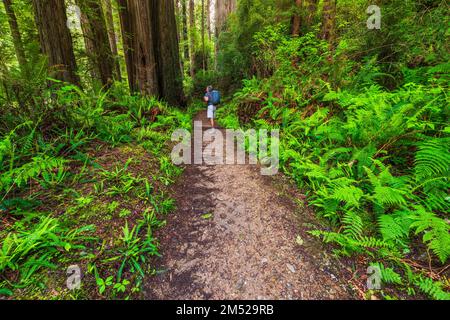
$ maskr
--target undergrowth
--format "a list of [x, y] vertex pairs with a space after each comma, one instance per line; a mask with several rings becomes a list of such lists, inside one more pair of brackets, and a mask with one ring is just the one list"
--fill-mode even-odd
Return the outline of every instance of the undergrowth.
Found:
[[[111, 90], [87, 94], [74, 86], [66, 85], [45, 90], [35, 102], [39, 110], [39, 117], [10, 104], [14, 119], [6, 113], [1, 115], [0, 122], [7, 124], [0, 129], [0, 208], [2, 223], [0, 229], [0, 294], [17, 298], [36, 298], [66, 299], [103, 297], [110, 298], [129, 298], [138, 295], [144, 278], [154, 272], [149, 261], [150, 257], [159, 255], [158, 242], [153, 232], [164, 225], [165, 216], [175, 208], [167, 188], [181, 174], [181, 169], [172, 165], [169, 156], [170, 133], [176, 128], [190, 129], [193, 110], [186, 112], [168, 106], [155, 99], [128, 95], [119, 82]], [[69, 291], [66, 284], [68, 267], [76, 265], [82, 273], [80, 290]]]
[[[378, 70], [374, 64], [361, 65], [347, 60], [344, 42], [332, 53], [327, 44], [312, 33], [296, 38], [287, 37], [279, 27], [268, 27], [253, 37], [254, 55], [261, 60], [268, 76], [244, 80], [242, 89], [235, 93], [233, 101], [219, 111], [220, 124], [225, 127], [280, 129], [280, 167], [307, 194], [309, 204], [316, 208], [317, 215], [329, 223], [329, 230], [310, 230], [311, 234], [332, 245], [338, 256], [364, 256], [369, 265], [380, 268], [383, 283], [409, 295], [421, 293], [435, 299], [450, 299], [448, 276], [448, 259], [450, 255], [449, 191], [450, 144], [448, 84], [447, 62], [422, 69], [422, 76], [405, 83], [393, 91], [388, 91], [376, 82]], [[411, 74], [411, 70], [405, 68], [403, 72]], [[337, 63], [333, 64], [326, 63], [331, 59]], [[388, 293], [381, 291], [387, 299]]]

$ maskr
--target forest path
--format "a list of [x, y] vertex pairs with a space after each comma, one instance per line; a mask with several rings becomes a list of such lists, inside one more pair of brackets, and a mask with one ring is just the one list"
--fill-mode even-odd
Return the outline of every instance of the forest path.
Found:
[[[261, 176], [259, 167], [248, 165], [222, 165], [210, 166], [189, 165], [174, 190], [178, 210], [168, 217], [167, 226], [158, 231], [157, 236], [160, 241], [162, 257], [155, 260], [158, 275], [149, 278], [144, 288], [144, 298], [177, 300], [230, 299], [351, 299], [353, 295], [339, 265], [329, 256], [321, 243], [306, 233], [315, 225], [314, 214], [305, 205], [302, 209], [294, 199], [305, 199], [281, 174], [273, 177]], [[209, 129], [206, 113], [202, 112], [196, 117], [196, 121], [203, 121], [204, 130]]]

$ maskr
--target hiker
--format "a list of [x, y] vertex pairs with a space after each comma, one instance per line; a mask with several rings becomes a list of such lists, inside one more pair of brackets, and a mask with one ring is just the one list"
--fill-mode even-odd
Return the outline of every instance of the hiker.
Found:
[[219, 91], [215, 90], [214, 90], [212, 86], [208, 86], [206, 90], [206, 93], [204, 97], [204, 101], [206, 102], [208, 107], [207, 113], [207, 117], [211, 122], [211, 126], [214, 130], [215, 126], [215, 116], [217, 105], [220, 104], [220, 95]]

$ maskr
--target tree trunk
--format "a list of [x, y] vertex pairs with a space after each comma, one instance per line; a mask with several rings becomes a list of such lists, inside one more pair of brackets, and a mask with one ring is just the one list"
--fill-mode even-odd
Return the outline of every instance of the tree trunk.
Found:
[[217, 38], [222, 31], [225, 25], [227, 19], [230, 14], [231, 13], [235, 11], [237, 7], [237, 1], [235, 0], [216, 0], [216, 7], [215, 14], [216, 20], [216, 36]]
[[47, 56], [51, 76], [59, 80], [68, 82], [77, 85], [81, 84], [76, 72], [77, 68], [74, 54], [71, 34], [67, 26], [67, 18], [64, 0], [33, 0], [33, 4], [35, 15], [36, 24], [39, 32], [39, 37], [42, 52]]
[[131, 21], [130, 12], [127, 0], [117, 0], [120, 20], [123, 45], [126, 65], [129, 86], [132, 93], [138, 91], [136, 83], [136, 75], [135, 66], [133, 60], [133, 43], [132, 26]]
[[206, 55], [205, 36], [205, 0], [202, 0], [201, 3], [201, 29], [202, 49], [202, 69], [205, 70], [206, 70]]
[[188, 28], [187, 9], [187, 0], [181, 0], [182, 10], [183, 31], [184, 47], [184, 58], [185, 60], [189, 60], [189, 54], [188, 35]]
[[117, 43], [117, 36], [115, 31], [113, 15], [112, 6], [111, 0], [104, 0], [106, 12], [105, 13], [109, 39], [111, 49], [115, 62], [116, 77], [120, 82], [122, 79], [121, 70], [120, 66], [118, 50]]
[[295, 5], [294, 9], [295, 11], [292, 18], [291, 31], [292, 36], [299, 36], [300, 34], [301, 27], [302, 21], [302, 11], [301, 13], [302, 7], [302, 0], [295, 0]]
[[307, 0], [307, 11], [306, 24], [309, 28], [310, 27], [313, 25], [314, 21], [314, 17], [316, 13], [317, 9], [317, 0]]
[[138, 91], [145, 95], [147, 95], [159, 97], [160, 92], [155, 55], [154, 36], [155, 35], [151, 9], [155, 2], [151, 0], [118, 0], [120, 8], [120, 13], [126, 59], [130, 89], [133, 93]]
[[8, 21], [10, 28], [16, 55], [18, 60], [19, 64], [23, 72], [26, 65], [26, 58], [22, 40], [21, 35], [14, 10], [11, 0], [2, 0], [8, 17]]
[[178, 32], [175, 14], [174, 2], [165, 0], [153, 0], [154, 4], [152, 11], [153, 25], [154, 35], [153, 35], [158, 76], [160, 92], [160, 97], [172, 105], [177, 105], [184, 104], [184, 100], [182, 74], [180, 64]]
[[132, 48], [133, 62], [135, 66], [137, 85], [141, 93], [153, 96], [159, 97], [160, 89], [158, 81], [156, 60], [155, 55], [154, 29], [151, 9], [154, 4], [153, 0], [128, 0], [132, 29]]
[[222, 32], [225, 26], [226, 21], [229, 15], [236, 10], [237, 6], [237, 0], [216, 0], [215, 5], [215, 34], [216, 38], [215, 49], [215, 69], [217, 70], [218, 53], [220, 49], [218, 40], [221, 32]]
[[324, 0], [323, 11], [323, 20], [322, 35], [322, 39], [326, 40], [331, 44], [334, 42], [335, 38], [335, 29], [336, 7], [336, 0]]
[[189, 8], [190, 28], [190, 55], [191, 60], [190, 65], [191, 77], [194, 78], [195, 76], [195, 60], [196, 55], [195, 40], [195, 27], [196, 29], [195, 20], [195, 5], [194, 0], [189, 0]]
[[87, 45], [87, 50], [97, 74], [103, 86], [109, 87], [112, 83], [114, 70], [114, 61], [108, 36], [108, 33], [101, 3], [96, 0], [77, 0], [83, 15], [85, 15], [84, 31], [85, 29], [84, 35]]
[[212, 37], [211, 26], [211, 0], [207, 0], [206, 9], [206, 14], [207, 26], [208, 38], [211, 42]]
[[81, 10], [80, 20], [83, 37], [85, 48], [85, 52], [89, 62], [89, 70], [88, 70], [90, 74], [93, 79], [100, 79], [99, 74], [95, 59], [95, 39], [92, 32], [89, 22], [89, 20], [84, 10]]

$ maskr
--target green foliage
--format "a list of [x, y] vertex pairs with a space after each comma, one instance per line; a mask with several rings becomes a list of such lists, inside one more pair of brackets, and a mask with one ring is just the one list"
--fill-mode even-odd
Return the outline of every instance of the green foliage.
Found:
[[437, 255], [443, 264], [445, 263], [450, 255], [450, 226], [448, 222], [438, 217], [433, 213], [427, 212], [422, 208], [418, 208], [412, 218], [414, 222], [411, 224], [411, 228], [414, 229], [416, 234], [423, 233], [423, 242], [427, 244], [430, 249]]
[[382, 263], [374, 263], [370, 265], [379, 269], [381, 273], [381, 279], [384, 283], [389, 284], [396, 284], [400, 285], [403, 283], [401, 275], [396, 272], [393, 268], [385, 267], [386, 266]]
[[[150, 256], [158, 254], [157, 242], [153, 236], [153, 230], [163, 225], [156, 215], [166, 215], [174, 209], [174, 200], [160, 187], [170, 185], [182, 170], [173, 165], [168, 157], [170, 134], [176, 127], [190, 129], [195, 107], [184, 113], [153, 98], [129, 95], [123, 92], [121, 85], [117, 83], [107, 91], [87, 92], [68, 84], [42, 90], [36, 101], [45, 101], [40, 108], [41, 115], [37, 118], [24, 111], [13, 122], [4, 114], [0, 112], [0, 121], [9, 123], [0, 129], [0, 208], [6, 224], [0, 231], [0, 273], [3, 277], [0, 283], [1, 293], [16, 296], [18, 287], [23, 289], [22, 296], [32, 296], [45, 289], [48, 284], [55, 286], [46, 276], [50, 270], [64, 268], [68, 261], [90, 265], [101, 296], [126, 297], [138, 292], [144, 277], [152, 273], [147, 260]], [[129, 160], [124, 164], [113, 164], [107, 169], [103, 167], [104, 160], [98, 158], [100, 153], [107, 158], [112, 151]], [[143, 159], [151, 162], [151, 172], [143, 172], [141, 176], [131, 172], [130, 167], [138, 165]], [[136, 201], [150, 207], [140, 214], [127, 208], [136, 207]], [[113, 234], [122, 231], [122, 236], [105, 247], [109, 232]], [[108, 222], [113, 219], [123, 221], [125, 227], [115, 231], [116, 225]], [[89, 280], [80, 291], [89, 290]], [[149, 153], [136, 157], [138, 153]], [[154, 191], [158, 182], [158, 192]], [[104, 227], [105, 222], [112, 227]]]
[[[441, 77], [444, 65], [434, 67], [439, 73], [423, 72], [415, 81], [401, 85], [395, 90], [388, 91], [378, 84], [387, 81], [390, 75], [383, 74], [384, 68], [372, 55], [365, 56], [366, 64], [350, 61], [347, 55], [354, 50], [343, 38], [334, 52], [330, 52], [328, 45], [315, 37], [314, 32], [295, 38], [287, 37], [283, 25], [262, 28], [253, 35], [254, 50], [260, 77], [243, 81], [243, 88], [236, 93], [232, 102], [220, 113], [225, 116], [221, 123], [237, 126], [269, 129], [280, 128], [280, 162], [282, 170], [307, 192], [310, 204], [316, 208], [318, 214], [330, 221], [332, 231], [312, 230], [311, 234], [335, 245], [337, 254], [363, 254], [386, 260], [411, 275], [410, 267], [402, 259], [418, 259], [417, 251], [426, 250], [433, 254], [429, 261], [422, 261], [435, 267], [447, 263], [449, 257], [448, 190], [449, 146], [447, 122], [448, 116], [448, 84]], [[405, 275], [376, 262], [382, 271], [384, 283], [401, 286], [416, 285], [425, 293], [436, 299], [446, 295], [444, 287], [431, 280], [418, 284], [411, 280], [404, 281]], [[412, 274], [425, 278], [427, 270]], [[435, 63], [443, 62], [439, 57]], [[234, 123], [236, 117], [240, 123]]]
[[420, 290], [429, 296], [436, 300], [441, 300], [446, 301], [450, 300], [450, 293], [446, 291], [444, 291], [444, 285], [440, 282], [433, 281], [432, 279], [428, 278], [420, 277], [416, 277], [418, 278], [414, 279], [414, 284], [419, 287]]
[[49, 216], [38, 216], [35, 214], [26, 214], [28, 221], [21, 222], [17, 222], [13, 231], [9, 232], [2, 240], [2, 245], [0, 253], [0, 272], [14, 271], [18, 271], [20, 274], [19, 280], [15, 283], [7, 280], [7, 282], [11, 282], [13, 286], [23, 286], [29, 284], [34, 274], [41, 268], [56, 268], [55, 262], [57, 258], [62, 256], [64, 252], [79, 251], [85, 249], [84, 243], [93, 239], [82, 234], [89, 232], [91, 234], [94, 230], [94, 226], [87, 226], [71, 230], [64, 226], [57, 218], [53, 218]]

